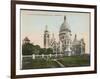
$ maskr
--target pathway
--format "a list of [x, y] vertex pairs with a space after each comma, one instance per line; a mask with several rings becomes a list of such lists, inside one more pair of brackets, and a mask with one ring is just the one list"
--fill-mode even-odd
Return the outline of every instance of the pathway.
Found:
[[54, 61], [60, 65], [61, 67], [65, 67], [63, 64], [58, 61], [56, 60], [58, 59], [53, 59], [53, 61]]

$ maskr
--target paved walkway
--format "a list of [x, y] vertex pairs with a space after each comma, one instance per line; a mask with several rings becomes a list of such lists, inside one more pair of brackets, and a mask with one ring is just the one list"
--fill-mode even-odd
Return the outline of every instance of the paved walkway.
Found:
[[58, 61], [56, 60], [58, 59], [53, 59], [53, 61], [54, 61], [62, 67], [65, 67], [63, 64]]

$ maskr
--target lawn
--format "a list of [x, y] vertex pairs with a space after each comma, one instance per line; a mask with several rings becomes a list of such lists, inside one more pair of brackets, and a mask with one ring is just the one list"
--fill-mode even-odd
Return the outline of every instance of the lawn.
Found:
[[64, 65], [66, 67], [74, 67], [85, 66], [89, 66], [90, 64], [90, 56], [88, 55], [85, 55], [81, 56], [73, 56], [69, 57], [69, 56], [61, 58], [62, 59], [58, 59], [58, 61]]
[[46, 60], [44, 59], [35, 59], [33, 60], [32, 58], [30, 61], [29, 59], [27, 64], [27, 62], [28, 61], [23, 61], [23, 65], [22, 69], [35, 69], [48, 68], [55, 68], [60, 67], [56, 62], [51, 60], [51, 59]]
[[[22, 69], [35, 69], [48, 68], [60, 68], [59, 64], [51, 59], [45, 60], [47, 59], [38, 58], [40, 59], [34, 59], [34, 60], [31, 58], [23, 58], [22, 67]], [[85, 66], [89, 66], [90, 64], [90, 56], [88, 55], [84, 55], [82, 56], [67, 56], [57, 59], [57, 61], [58, 61], [64, 65], [66, 67], [74, 67]]]

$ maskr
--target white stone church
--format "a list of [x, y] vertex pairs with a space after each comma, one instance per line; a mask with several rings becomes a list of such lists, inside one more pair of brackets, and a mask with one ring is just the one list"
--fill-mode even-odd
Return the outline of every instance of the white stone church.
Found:
[[70, 27], [66, 20], [66, 16], [64, 16], [64, 20], [60, 27], [59, 34], [59, 42], [56, 42], [56, 38], [55, 38], [53, 33], [52, 38], [50, 38], [49, 30], [46, 28], [44, 32], [44, 38], [43, 36], [44, 42], [44, 48], [52, 48], [53, 49], [53, 53], [58, 54], [64, 54], [65, 56], [80, 55], [85, 54], [85, 43], [83, 38], [79, 40], [78, 41], [76, 33], [75, 36], [73, 40], [71, 38], [72, 36]]

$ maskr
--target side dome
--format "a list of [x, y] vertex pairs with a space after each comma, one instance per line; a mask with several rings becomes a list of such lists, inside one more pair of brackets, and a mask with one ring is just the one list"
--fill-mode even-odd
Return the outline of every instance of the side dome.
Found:
[[71, 31], [69, 25], [66, 21], [66, 16], [64, 16], [64, 21], [61, 25], [60, 30], [60, 32], [65, 31]]

